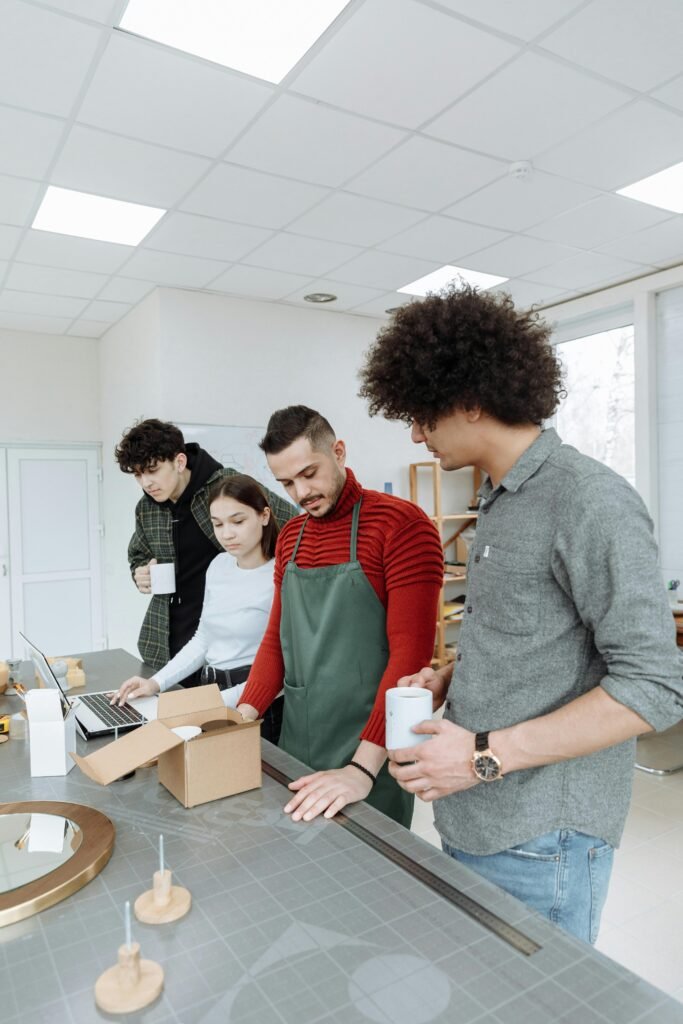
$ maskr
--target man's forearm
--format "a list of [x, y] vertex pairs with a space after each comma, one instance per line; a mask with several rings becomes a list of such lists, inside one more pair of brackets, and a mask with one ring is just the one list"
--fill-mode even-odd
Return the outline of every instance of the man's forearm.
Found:
[[634, 711], [612, 698], [602, 687], [599, 686], [550, 714], [500, 730], [492, 731], [489, 736], [489, 745], [494, 754], [500, 758], [504, 773], [536, 767], [583, 756], [620, 743], [652, 730], [651, 726]]

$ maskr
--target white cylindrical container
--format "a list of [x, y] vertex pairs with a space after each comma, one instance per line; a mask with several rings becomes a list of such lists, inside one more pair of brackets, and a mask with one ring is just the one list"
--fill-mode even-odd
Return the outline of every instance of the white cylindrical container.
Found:
[[176, 586], [175, 579], [175, 567], [173, 562], [168, 563], [161, 563], [150, 565], [151, 591], [154, 595], [175, 593]]
[[418, 687], [396, 687], [386, 691], [385, 703], [386, 717], [386, 748], [392, 750], [410, 747], [428, 740], [431, 736], [412, 732], [413, 726], [432, 718], [432, 694], [429, 689]]

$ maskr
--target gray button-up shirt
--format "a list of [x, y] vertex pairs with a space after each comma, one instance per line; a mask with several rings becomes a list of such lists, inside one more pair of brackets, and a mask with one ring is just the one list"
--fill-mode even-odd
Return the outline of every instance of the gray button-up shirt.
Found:
[[[554, 430], [546, 429], [523, 454], [495, 490], [486, 479], [480, 491], [482, 504], [468, 563], [467, 599], [445, 717], [474, 732], [498, 729], [551, 712], [599, 685], [658, 730], [667, 728], [683, 717], [683, 667], [675, 641], [675, 629], [659, 568], [651, 521], [639, 495], [624, 479], [600, 463], [563, 444]], [[635, 748], [635, 739], [574, 760], [511, 773], [501, 780], [443, 798], [435, 803], [435, 826], [448, 844], [473, 854], [492, 854], [559, 828], [573, 828], [618, 846], [629, 803]]]

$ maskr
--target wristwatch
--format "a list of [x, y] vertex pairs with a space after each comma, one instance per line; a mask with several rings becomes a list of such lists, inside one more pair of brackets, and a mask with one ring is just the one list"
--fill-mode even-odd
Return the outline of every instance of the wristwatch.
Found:
[[475, 739], [475, 750], [471, 761], [474, 772], [478, 779], [484, 782], [491, 782], [503, 778], [501, 760], [492, 753], [489, 747], [489, 731], [481, 733], [477, 733]]

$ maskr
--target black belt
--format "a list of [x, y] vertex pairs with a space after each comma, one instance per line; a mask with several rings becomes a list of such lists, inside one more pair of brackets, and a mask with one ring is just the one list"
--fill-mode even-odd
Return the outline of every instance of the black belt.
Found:
[[216, 683], [221, 691], [239, 685], [247, 680], [252, 665], [245, 665], [228, 670], [223, 670], [209, 666], [204, 666], [201, 671], [201, 684]]

